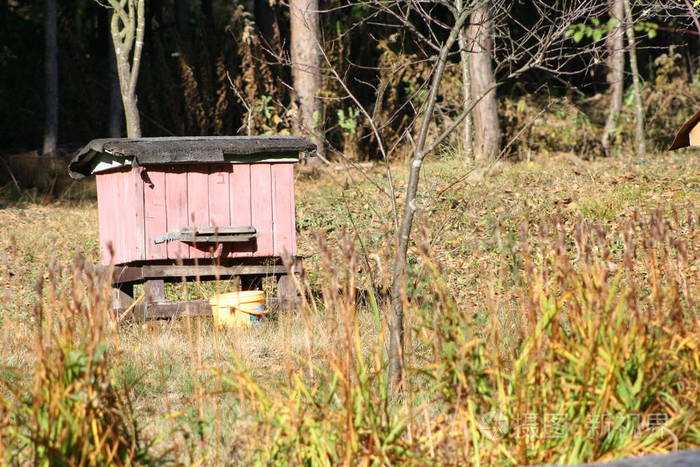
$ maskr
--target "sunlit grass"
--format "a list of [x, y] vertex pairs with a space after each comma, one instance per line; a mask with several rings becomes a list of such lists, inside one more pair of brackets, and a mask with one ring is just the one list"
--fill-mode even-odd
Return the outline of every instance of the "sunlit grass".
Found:
[[[92, 380], [101, 382], [103, 400], [104, 410], [94, 415], [98, 428], [115, 424], [101, 414], [118, 413], [121, 420], [137, 423], [139, 431], [120, 431], [122, 440], [147, 458], [186, 463], [307, 463], [311, 464], [380, 463], [503, 465], [600, 460], [700, 446], [698, 414], [698, 295], [700, 291], [697, 165], [678, 158], [660, 158], [643, 165], [607, 160], [589, 164], [589, 169], [550, 160], [501, 165], [476, 180], [467, 180], [459, 159], [452, 155], [427, 166], [408, 280], [407, 383], [399, 395], [385, 392], [384, 334], [392, 245], [390, 201], [373, 183], [386, 184], [381, 166], [369, 170], [366, 178], [351, 170], [300, 178], [297, 191], [300, 244], [309, 272], [303, 309], [245, 331], [216, 331], [208, 319], [112, 325], [106, 320], [104, 291], [88, 265], [71, 260], [79, 250], [89, 263], [97, 261], [95, 204], [12, 205], [0, 211], [0, 272], [3, 282], [0, 298], [0, 378], [3, 382], [0, 429], [6, 453], [23, 463], [42, 453], [26, 434], [42, 416], [61, 419], [41, 398], [72, 388], [89, 388]], [[47, 350], [74, 346], [98, 364], [81, 367], [74, 385], [63, 386], [40, 375], [63, 370], [66, 362]], [[221, 282], [168, 288], [170, 299], [200, 298], [237, 285]], [[47, 321], [33, 310], [40, 301], [59, 333], [41, 355], [36, 338], [47, 331]], [[85, 427], [80, 404], [64, 405], [78, 432]], [[43, 438], [70, 453], [74, 443], [58, 433]], [[402, 193], [402, 170], [396, 165], [398, 192]], [[39, 405], [28, 405], [19, 395], [30, 394]], [[35, 287], [42, 278], [51, 288]]]

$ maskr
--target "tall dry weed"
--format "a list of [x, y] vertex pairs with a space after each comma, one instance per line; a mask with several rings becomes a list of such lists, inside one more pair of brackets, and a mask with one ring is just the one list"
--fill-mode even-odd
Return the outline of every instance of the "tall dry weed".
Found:
[[[636, 215], [614, 234], [582, 221], [568, 228], [557, 222], [531, 237], [522, 237], [519, 249], [524, 267], [517, 306], [527, 329], [514, 358], [506, 361], [501, 353], [491, 351], [488, 340], [499, 340], [497, 325], [478, 333], [471, 318], [448, 305], [435, 313], [425, 314], [420, 328], [433, 360], [418, 371], [432, 379], [447, 419], [430, 430], [442, 442], [440, 452], [458, 453], [465, 462], [481, 465], [588, 462], [651, 452], [661, 452], [700, 444], [697, 404], [700, 363], [697, 298], [700, 277], [692, 265], [698, 262], [698, 248], [684, 240], [698, 225], [692, 218], [683, 222], [666, 218], [658, 211], [645, 220]], [[450, 304], [448, 295], [438, 287], [440, 303]]]
[[[386, 464], [413, 462], [421, 456], [406, 433], [408, 417], [405, 404], [392, 398], [387, 389], [384, 355], [381, 335], [363, 336], [357, 290], [358, 256], [351, 242], [346, 242], [340, 254], [333, 253], [322, 241], [320, 247], [323, 260], [323, 294], [312, 304], [307, 301], [303, 313], [307, 314], [307, 325], [319, 329], [313, 321], [325, 321], [328, 344], [315, 359], [304, 355], [292, 355], [297, 363], [288, 369], [287, 378], [277, 381], [262, 380], [235, 355], [225, 368], [216, 372], [222, 384], [222, 391], [236, 393], [242, 406], [252, 413], [257, 423], [256, 433], [259, 437], [252, 445], [252, 460], [259, 465], [279, 464], [284, 465]], [[370, 299], [373, 316], [378, 317], [379, 311], [376, 299]], [[381, 322], [374, 321], [374, 325], [381, 327]]]
[[[700, 249], [691, 241], [700, 231], [695, 217], [657, 212], [647, 215], [635, 214], [613, 232], [583, 220], [571, 223], [554, 216], [539, 226], [523, 226], [521, 237], [503, 269], [512, 271], [512, 293], [497, 295], [487, 287], [480, 291], [491, 315], [484, 326], [456, 306], [439, 265], [427, 246], [419, 246], [420, 265], [426, 278], [421, 297], [409, 296], [412, 317], [407, 358], [412, 368], [403, 393], [392, 397], [386, 390], [382, 319], [373, 338], [361, 334], [361, 315], [375, 316], [383, 311], [369, 286], [369, 300], [358, 301], [358, 256], [349, 243], [337, 255], [322, 243], [321, 298], [306, 297], [308, 320], [325, 320], [336, 325], [328, 327], [330, 346], [316, 359], [299, 358], [282, 381], [265, 380], [236, 357], [218, 374], [224, 390], [236, 394], [242, 407], [256, 418], [260, 439], [251, 440], [250, 451], [258, 463], [301, 463], [315, 465], [387, 465], [392, 463], [495, 465], [589, 462], [700, 446], [700, 420], [697, 412], [700, 359], [697, 300], [700, 284], [697, 266]], [[520, 336], [507, 342], [512, 348], [505, 351], [503, 322], [496, 316], [501, 307], [509, 307], [511, 319], [521, 319]]]
[[129, 388], [118, 388], [113, 382], [114, 346], [111, 338], [115, 330], [109, 315], [111, 304], [104, 272], [92, 269], [81, 260], [76, 258], [68, 274], [74, 281], [67, 289], [61, 278], [65, 276], [59, 267], [51, 265], [47, 280], [38, 285], [39, 300], [34, 310], [35, 324], [32, 347], [35, 359], [34, 372], [30, 386], [24, 387], [17, 381], [3, 381], [14, 397], [12, 405], [4, 404], [3, 437], [6, 442], [5, 460], [21, 464], [30, 462], [36, 465], [130, 465], [147, 463], [152, 460], [149, 455], [150, 443], [143, 439], [131, 406]]

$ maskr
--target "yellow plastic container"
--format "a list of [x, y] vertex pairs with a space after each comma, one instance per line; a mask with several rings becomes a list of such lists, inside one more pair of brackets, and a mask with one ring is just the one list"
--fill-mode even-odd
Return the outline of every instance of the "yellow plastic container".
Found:
[[244, 291], [221, 294], [213, 297], [209, 300], [212, 309], [215, 326], [221, 328], [239, 328], [248, 327], [262, 319], [267, 313], [265, 306], [265, 291], [253, 290], [255, 291]]

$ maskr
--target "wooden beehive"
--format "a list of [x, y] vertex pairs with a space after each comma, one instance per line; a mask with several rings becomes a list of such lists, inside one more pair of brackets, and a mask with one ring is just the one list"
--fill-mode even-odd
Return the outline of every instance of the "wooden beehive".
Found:
[[265, 258], [296, 254], [296, 240], [294, 186], [294, 163], [299, 161], [299, 153], [313, 150], [313, 145], [305, 140], [293, 137], [191, 137], [94, 140], [75, 157], [68, 168], [75, 178], [95, 173], [97, 185], [101, 258], [104, 265], [207, 258]]
[[696, 147], [700, 146], [700, 111], [694, 114], [690, 119], [688, 119], [678, 131], [669, 149], [672, 150], [688, 147]]

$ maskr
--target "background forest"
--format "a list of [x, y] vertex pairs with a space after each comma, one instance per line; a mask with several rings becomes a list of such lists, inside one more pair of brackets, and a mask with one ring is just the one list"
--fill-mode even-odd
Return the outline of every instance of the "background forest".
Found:
[[[138, 93], [143, 136], [266, 134], [291, 132], [296, 114], [290, 59], [289, 5], [280, 1], [154, 0], [146, 3], [146, 31]], [[497, 82], [498, 122], [502, 130], [501, 156], [526, 159], [531, 152], [571, 152], [586, 158], [605, 154], [601, 142], [611, 98], [610, 60], [617, 46], [611, 38], [618, 29], [608, 2], [581, 2], [579, 15], [567, 24], [567, 39], [554, 60], [511, 77], [516, 50], [511, 45], [535, 30], [538, 15], [555, 11], [537, 11], [529, 1], [494, 3], [494, 27], [489, 30], [492, 40], [493, 77], [486, 77]], [[380, 155], [367, 120], [356, 104], [373, 114], [375, 103], [380, 102], [378, 126], [390, 128], [395, 144], [406, 145], [405, 134], [418, 131], [411, 124], [424, 99], [435, 52], [418, 38], [428, 34], [444, 40], [451, 19], [449, 9], [438, 2], [425, 5], [434, 21], [415, 21], [416, 35], [397, 17], [369, 2], [320, 1], [320, 39], [325, 56], [321, 64], [320, 109], [319, 122], [330, 158], [377, 159]], [[109, 29], [111, 11], [91, 0], [58, 1], [57, 16], [59, 146], [66, 153], [95, 137], [124, 135]], [[685, 2], [632, 2], [638, 69], [641, 77], [646, 134], [652, 149], [667, 146], [680, 122], [696, 109], [695, 93], [700, 37]], [[46, 107], [44, 66], [44, 1], [12, 0], [0, 4], [0, 37], [1, 115], [0, 147], [4, 153], [28, 151], [42, 146]], [[443, 129], [462, 109], [464, 77], [460, 70], [460, 53], [452, 53], [438, 100], [436, 124]], [[630, 142], [633, 128], [632, 76], [628, 59], [624, 71], [625, 106], [614, 130], [617, 148]], [[344, 89], [331, 71], [336, 72], [348, 89]], [[469, 55], [480, 55], [469, 45]]]

